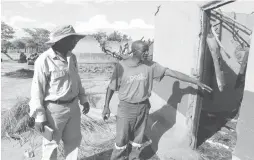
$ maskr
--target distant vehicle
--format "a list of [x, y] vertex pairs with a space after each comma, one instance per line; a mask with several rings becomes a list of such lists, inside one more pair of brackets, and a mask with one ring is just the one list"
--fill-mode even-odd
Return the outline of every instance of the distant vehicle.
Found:
[[38, 53], [32, 53], [27, 59], [28, 66], [29, 65], [34, 65], [35, 60], [39, 57], [40, 54]]

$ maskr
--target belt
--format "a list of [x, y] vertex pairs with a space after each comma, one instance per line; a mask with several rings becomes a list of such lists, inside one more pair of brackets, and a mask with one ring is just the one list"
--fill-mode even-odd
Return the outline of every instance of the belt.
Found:
[[148, 102], [148, 99], [146, 99], [146, 100], [138, 102], [132, 103], [134, 102], [129, 102], [123, 101], [123, 102], [136, 105], [143, 104]]
[[76, 98], [75, 96], [73, 99], [65, 101], [60, 100], [52, 101], [51, 100], [47, 100], [47, 102], [58, 104], [65, 104], [72, 103]]

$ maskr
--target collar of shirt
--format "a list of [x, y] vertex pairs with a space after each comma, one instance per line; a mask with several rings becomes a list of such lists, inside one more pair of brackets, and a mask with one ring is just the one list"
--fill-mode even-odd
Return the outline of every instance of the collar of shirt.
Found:
[[139, 66], [142, 62], [143, 61], [136, 61], [132, 59], [126, 59], [128, 60], [124, 60], [125, 64], [129, 67], [135, 67]]
[[[64, 62], [66, 62], [66, 60], [64, 60], [61, 56], [57, 55], [55, 51], [51, 48], [49, 54], [50, 55], [52, 59], [56, 60], [60, 60]], [[67, 58], [67, 62], [69, 62], [71, 55], [72, 57], [72, 52], [70, 51], [68, 51], [66, 56]]]

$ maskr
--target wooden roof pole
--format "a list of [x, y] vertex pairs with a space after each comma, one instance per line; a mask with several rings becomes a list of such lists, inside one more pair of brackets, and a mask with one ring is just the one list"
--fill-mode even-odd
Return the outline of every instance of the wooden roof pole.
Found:
[[[208, 34], [206, 40], [212, 57], [215, 70], [216, 79], [217, 81], [218, 87], [221, 93], [223, 91], [225, 84], [225, 80], [224, 75], [222, 69], [221, 63], [222, 59], [222, 56], [221, 56], [218, 44], [219, 44], [218, 38], [212, 26], [211, 29], [211, 33]], [[223, 47], [222, 45], [221, 49]]]
[[211, 27], [212, 34], [214, 35], [215, 39], [220, 47], [221, 48], [222, 48], [227, 57], [230, 58], [231, 57], [226, 51], [226, 50], [220, 41], [217, 34], [216, 33], [214, 29], [214, 27]]
[[228, 19], [232, 21], [236, 24], [242, 27], [251, 33], [248, 34], [252, 34], [252, 31], [247, 27], [234, 19], [224, 14], [214, 10], [212, 11], [215, 12], [215, 13], [220, 15], [226, 19]]

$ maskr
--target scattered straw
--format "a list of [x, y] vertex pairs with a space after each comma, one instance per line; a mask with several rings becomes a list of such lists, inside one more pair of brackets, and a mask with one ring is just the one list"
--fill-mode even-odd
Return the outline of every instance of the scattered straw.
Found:
[[[99, 119], [94, 119], [86, 115], [82, 115], [81, 120], [82, 141], [79, 152], [79, 157], [85, 157], [95, 155], [100, 153], [104, 151], [112, 149], [115, 136], [115, 118], [111, 117], [108, 121], [98, 120]], [[19, 141], [21, 146], [27, 142], [31, 146], [31, 150], [35, 150], [38, 147], [40, 147], [41, 143], [35, 142], [36, 137], [38, 136], [37, 132], [36, 132], [28, 127], [29, 109], [29, 104], [28, 106], [29, 98], [20, 98], [14, 107], [7, 111], [2, 115], [2, 121], [1, 128], [2, 138], [12, 138], [16, 136]], [[63, 143], [61, 142], [58, 149], [58, 159], [60, 160], [64, 159]]]
[[2, 137], [3, 137], [8, 133], [9, 135], [14, 134], [20, 134], [24, 132], [29, 130], [28, 123], [29, 113], [28, 115], [29, 107], [28, 103], [29, 99], [28, 98], [24, 98], [22, 99], [18, 99], [18, 102], [16, 103], [14, 107], [7, 111], [2, 115], [1, 129]]

